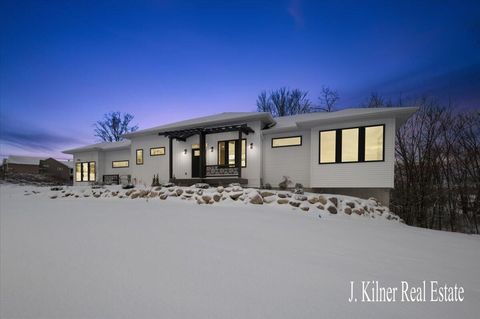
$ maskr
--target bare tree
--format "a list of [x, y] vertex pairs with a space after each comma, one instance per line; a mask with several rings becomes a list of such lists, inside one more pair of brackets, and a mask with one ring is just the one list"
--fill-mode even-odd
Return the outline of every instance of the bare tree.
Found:
[[267, 95], [266, 90], [260, 93], [257, 99], [257, 111], [262, 112], [270, 112], [275, 117], [299, 114], [314, 112], [311, 101], [307, 98], [308, 92], [297, 89], [292, 90], [285, 88], [281, 88], [271, 92]]
[[319, 97], [320, 105], [315, 109], [322, 111], [331, 112], [334, 110], [339, 99], [339, 95], [337, 91], [335, 90], [330, 89], [329, 87], [323, 86], [322, 89], [321, 93]]
[[390, 107], [394, 106], [392, 101], [391, 100], [387, 100], [377, 92], [372, 92], [369, 97], [363, 105], [364, 107], [369, 108]]
[[122, 135], [124, 134], [138, 130], [138, 125], [131, 126], [130, 124], [134, 117], [134, 116], [128, 113], [121, 114], [120, 112], [112, 112], [105, 114], [103, 120], [97, 121], [95, 124], [95, 136], [106, 142], [111, 142], [123, 140]]

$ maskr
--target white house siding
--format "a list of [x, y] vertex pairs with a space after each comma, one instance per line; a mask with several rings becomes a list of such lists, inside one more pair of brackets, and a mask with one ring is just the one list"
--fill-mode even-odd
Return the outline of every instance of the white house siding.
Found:
[[[103, 152], [103, 162], [104, 164], [103, 175], [127, 175], [131, 174], [133, 164], [130, 158], [130, 148], [127, 149], [115, 150]], [[112, 168], [112, 161], [122, 161], [127, 159], [129, 162], [129, 167], [125, 168]], [[102, 176], [99, 176], [100, 180], [102, 180]]]
[[[375, 120], [367, 120], [331, 123], [332, 124], [315, 127], [311, 129], [311, 158], [309, 161], [311, 166], [310, 170], [311, 176], [310, 183], [310, 187], [317, 188], [393, 188], [394, 184], [394, 154], [395, 132], [395, 119], [377, 119]], [[319, 131], [324, 130], [365, 126], [378, 124], [385, 124], [385, 162], [379, 162], [349, 163], [331, 164], [319, 164]]]
[[[131, 138], [130, 155], [129, 154], [130, 164], [130, 170], [132, 177], [132, 182], [139, 184], [151, 185], [154, 174], [158, 174], [160, 182], [167, 182], [169, 179], [169, 142], [168, 138], [161, 136], [151, 134], [153, 135], [148, 135]], [[165, 147], [165, 155], [155, 156], [150, 156], [150, 149], [155, 147]], [[143, 149], [144, 158], [144, 162], [141, 166], [136, 164], [136, 149]]]
[[[94, 161], [96, 164], [96, 181], [101, 181], [103, 168], [103, 156], [98, 153], [100, 152], [96, 151], [89, 151], [87, 152], [75, 153], [73, 157], [73, 159], [74, 163], [81, 162], [89, 162]], [[74, 171], [73, 180], [74, 185], [87, 185], [90, 183], [88, 182], [77, 182], [76, 179], [76, 165], [74, 165]]]
[[[274, 187], [278, 187], [278, 184], [283, 180], [283, 176], [289, 177], [293, 183], [300, 183], [305, 187], [310, 187], [310, 151], [310, 131], [294, 131], [290, 132], [273, 134], [264, 134], [263, 141], [263, 182], [271, 184]], [[302, 136], [302, 145], [298, 146], [274, 148], [271, 147], [271, 139], [279, 137], [288, 137], [291, 136]]]

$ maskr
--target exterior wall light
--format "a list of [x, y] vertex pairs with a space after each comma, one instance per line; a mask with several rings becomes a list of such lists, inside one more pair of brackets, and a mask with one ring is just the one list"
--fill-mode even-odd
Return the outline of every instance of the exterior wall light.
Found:
[[184, 154], [187, 154], [187, 149], [184, 149]]
[[214, 147], [212, 146], [211, 145], [210, 151], [213, 152], [214, 151]]
[[253, 149], [253, 143], [254, 142], [250, 143], [250, 149]]

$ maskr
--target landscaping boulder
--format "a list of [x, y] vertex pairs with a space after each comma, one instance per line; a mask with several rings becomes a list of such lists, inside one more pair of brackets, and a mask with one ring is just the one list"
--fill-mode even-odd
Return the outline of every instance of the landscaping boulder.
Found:
[[263, 198], [268, 197], [275, 195], [275, 193], [268, 191], [261, 191], [260, 194]]
[[337, 210], [334, 206], [330, 206], [326, 209], [332, 214], [337, 214]]
[[169, 182], [167, 183], [162, 184], [162, 186], [167, 188], [172, 187], [176, 186], [175, 185], [174, 183]]
[[355, 203], [351, 202], [346, 202], [346, 205], [353, 209], [354, 207], [355, 209]]
[[300, 204], [300, 209], [304, 211], [309, 211], [310, 207], [306, 204], [302, 204], [301, 206]]
[[187, 194], [194, 194], [195, 191], [192, 189], [186, 189], [185, 192]]
[[364, 209], [362, 208], [356, 208], [358, 209], [353, 209], [353, 213], [357, 214], [358, 215], [363, 215], [364, 213]]
[[327, 203], [327, 199], [321, 195], [318, 197], [318, 203], [319, 201], [322, 205], [326, 205]]
[[201, 197], [202, 199], [205, 203], [209, 203], [212, 199], [212, 197], [208, 195], [204, 195]]
[[53, 187], [51, 187], [50, 190], [53, 191], [62, 191], [63, 189], [63, 187], [55, 186]]
[[91, 195], [87, 194], [82, 195], [85, 197], [89, 197]]
[[219, 202], [222, 197], [223, 196], [217, 193], [213, 195], [213, 199], [215, 202]]
[[[151, 191], [149, 195], [149, 197], [154, 198], [152, 197], [157, 197], [158, 196], [158, 192], [152, 191]], [[113, 196], [113, 193], [112, 194]]]
[[280, 198], [285, 198], [288, 196], [286, 194], [282, 193], [277, 193], [277, 196]]
[[193, 186], [196, 188], [203, 189], [207, 189], [211, 186], [209, 184], [205, 183], [197, 183]]
[[278, 200], [277, 198], [277, 203], [280, 204], [286, 204], [290, 201], [288, 199], [284, 198], [279, 198]]
[[177, 188], [175, 191], [177, 195], [178, 196], [182, 195], [183, 191], [184, 192], [182, 188]]
[[119, 192], [118, 191], [114, 191], [110, 194], [115, 197], [116, 196], [117, 196]]
[[317, 207], [318, 209], [323, 210], [325, 209], [323, 205], [319, 204]]
[[344, 210], [344, 213], [348, 215], [351, 215], [352, 213], [352, 208], [348, 207], [347, 206]]
[[307, 196], [299, 194], [298, 194], [294, 196], [294, 199], [300, 201], [305, 201], [307, 200]]
[[168, 194], [163, 194], [158, 197], [162, 200], [166, 200], [168, 198]]
[[299, 207], [301, 203], [296, 201], [289, 201], [289, 204], [294, 207]]
[[218, 185], [217, 190], [218, 193], [222, 193], [224, 191], [224, 187], [223, 186], [219, 186]]
[[336, 208], [338, 204], [338, 199], [336, 197], [332, 197], [328, 199], [331, 200], [329, 201], [333, 203]]
[[237, 192], [229, 194], [230, 198], [234, 200], [238, 200], [239, 197], [243, 195], [243, 192]]
[[241, 184], [239, 183], [230, 183], [228, 186], [232, 188], [235, 187], [241, 187]]
[[198, 189], [196, 192], [196, 194], [200, 196], [203, 195], [203, 189]]
[[232, 189], [233, 193], [234, 192], [242, 191], [244, 189], [240, 186], [233, 186]]
[[257, 204], [259, 205], [263, 204], [263, 199], [261, 195], [257, 193], [251, 197], [249, 202], [252, 204]]
[[271, 195], [273, 196], [264, 197], [263, 199], [264, 203], [271, 203], [275, 201], [276, 197], [275, 195]]
[[223, 190], [228, 193], [232, 191], [232, 188], [230, 187], [228, 187]]
[[93, 194], [93, 197], [98, 198], [101, 196], [101, 193], [97, 193]]
[[130, 190], [125, 193], [126, 196], [130, 196], [131, 194], [135, 192], [135, 190], [133, 189]]
[[160, 186], [157, 187], [156, 186], [154, 190], [157, 191], [157, 192], [162, 190], [162, 187]]
[[50, 199], [56, 199], [57, 197], [57, 195], [52, 195], [54, 196], [50, 196]]
[[308, 197], [308, 201], [310, 204], [314, 204], [318, 202], [318, 198], [314, 196], [309, 198]]

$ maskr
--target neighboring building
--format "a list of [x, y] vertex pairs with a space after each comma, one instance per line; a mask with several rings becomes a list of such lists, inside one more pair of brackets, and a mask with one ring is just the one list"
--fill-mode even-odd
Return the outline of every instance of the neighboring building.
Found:
[[5, 159], [2, 166], [3, 170], [7, 173], [18, 173], [35, 174], [39, 174], [39, 164], [41, 160], [45, 160], [45, 157], [37, 157], [23, 156], [11, 155], [6, 159]]
[[74, 175], [74, 185], [80, 185], [95, 182], [115, 182], [129, 179], [136, 184], [151, 184], [154, 175], [158, 174], [161, 183], [174, 180], [178, 183], [187, 184], [203, 181], [214, 184], [236, 181], [252, 187], [259, 187], [267, 183], [275, 187], [283, 180], [283, 176], [288, 176], [293, 183], [301, 183], [304, 187], [327, 192], [348, 194], [362, 197], [375, 196], [387, 204], [390, 190], [394, 185], [394, 156], [395, 132], [418, 108], [365, 108], [349, 109], [333, 112], [323, 112], [273, 118], [269, 113], [255, 112], [223, 113], [169, 124], [125, 134], [126, 141], [110, 143], [101, 143], [64, 151], [67, 154], [73, 154], [75, 164]]
[[47, 158], [47, 159], [39, 161], [39, 168], [38, 170], [40, 174], [45, 175], [64, 182], [71, 182], [73, 175], [73, 162], [67, 162], [59, 161], [55, 159], [51, 158]]

